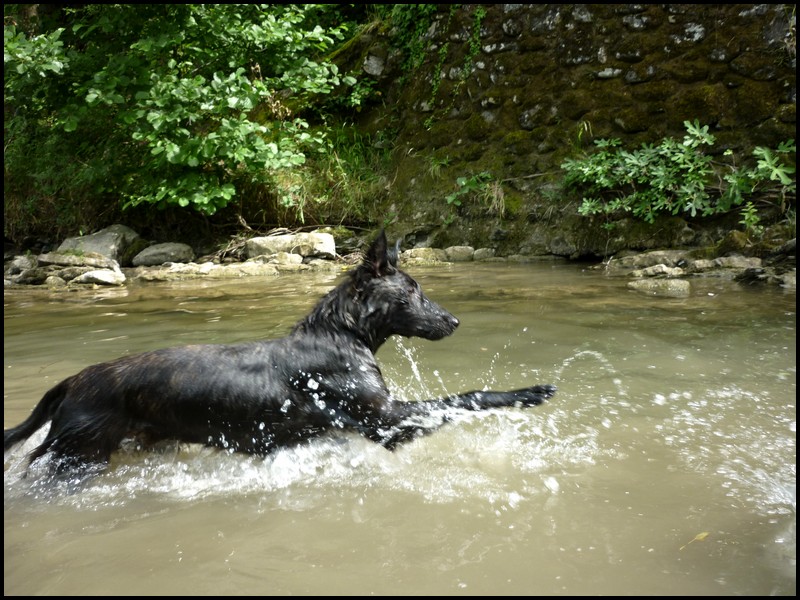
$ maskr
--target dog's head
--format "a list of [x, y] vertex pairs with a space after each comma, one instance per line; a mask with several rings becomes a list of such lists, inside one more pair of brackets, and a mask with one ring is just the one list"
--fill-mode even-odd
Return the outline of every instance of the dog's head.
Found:
[[358, 300], [363, 306], [362, 318], [368, 320], [370, 328], [380, 329], [384, 339], [393, 334], [409, 337], [420, 337], [432, 340], [437, 340], [452, 334], [459, 324], [458, 319], [442, 307], [426, 297], [417, 281], [397, 267], [400, 247], [399, 241], [394, 247], [389, 245], [383, 229], [370, 246], [354, 277]]

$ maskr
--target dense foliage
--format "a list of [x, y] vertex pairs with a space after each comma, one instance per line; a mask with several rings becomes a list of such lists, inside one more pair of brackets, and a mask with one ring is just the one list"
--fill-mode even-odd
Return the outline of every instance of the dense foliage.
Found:
[[583, 190], [584, 196], [579, 211], [582, 215], [619, 215], [627, 212], [652, 224], [659, 213], [674, 214], [687, 213], [693, 217], [726, 213], [741, 206], [742, 214], [741, 223], [749, 230], [757, 232], [759, 228], [758, 218], [752, 199], [757, 193], [759, 200], [777, 203], [783, 213], [792, 208], [796, 193], [795, 159], [796, 147], [794, 140], [785, 141], [775, 149], [760, 147], [754, 149], [751, 164], [737, 165], [729, 151], [722, 155], [728, 162], [716, 161], [703, 147], [712, 148], [716, 141], [708, 127], [686, 121], [684, 139], [665, 138], [658, 145], [646, 144], [635, 150], [621, 149], [619, 139], [595, 140], [596, 151], [577, 159], [566, 160], [562, 166], [566, 173], [565, 184]]
[[47, 5], [6, 5], [4, 13], [5, 193], [5, 234], [16, 223], [32, 223], [38, 219], [60, 218], [59, 226], [76, 229], [105, 201], [109, 211], [140, 205], [189, 207], [209, 216], [254, 188], [270, 191], [274, 202], [292, 205], [293, 195], [279, 193], [282, 174], [304, 164], [309, 157], [331, 151], [325, 125], [310, 118], [321, 99], [356, 82], [325, 57], [345, 38], [347, 26], [336, 5], [95, 4], [73, 9]]

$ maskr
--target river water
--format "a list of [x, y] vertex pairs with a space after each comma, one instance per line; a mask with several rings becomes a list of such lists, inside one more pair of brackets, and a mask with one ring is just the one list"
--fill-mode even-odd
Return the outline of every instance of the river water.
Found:
[[[399, 398], [412, 400], [483, 388], [511, 389], [536, 383], [554, 383], [560, 390], [550, 402], [535, 408], [498, 410], [461, 416], [440, 431], [391, 452], [355, 436], [323, 439], [261, 459], [197, 447], [170, 445], [156, 452], [121, 451], [108, 470], [77, 494], [55, 492], [34, 474], [21, 478], [23, 455], [44, 433], [4, 455], [4, 594], [23, 595], [796, 595], [796, 291], [773, 288], [748, 289], [721, 279], [694, 280], [690, 298], [655, 297], [626, 289], [625, 281], [575, 264], [549, 263], [524, 265], [492, 263], [408, 268], [429, 296], [461, 318], [459, 330], [444, 340], [392, 339], [377, 354], [390, 387]], [[300, 274], [274, 278], [132, 285], [123, 289], [55, 293], [12, 289], [4, 291], [4, 428], [18, 424], [50, 386], [90, 364], [167, 345], [235, 342], [284, 335], [338, 279], [334, 274]]]

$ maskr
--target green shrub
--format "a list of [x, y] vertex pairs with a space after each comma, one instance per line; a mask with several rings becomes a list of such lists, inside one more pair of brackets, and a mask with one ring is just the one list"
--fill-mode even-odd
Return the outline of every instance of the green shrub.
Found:
[[325, 12], [337, 11], [337, 5], [179, 4], [152, 5], [114, 4], [59, 9], [61, 28], [50, 30], [43, 20], [37, 32], [21, 32], [9, 17], [4, 28], [4, 99], [6, 103], [5, 175], [6, 199], [19, 204], [10, 214], [24, 219], [23, 203], [74, 207], [80, 199], [93, 198], [95, 203], [112, 202], [119, 206], [187, 207], [209, 216], [227, 205], [243, 190], [270, 185], [277, 173], [302, 166], [308, 157], [327, 150], [325, 126], [312, 127], [305, 118], [311, 105], [340, 86], [355, 84], [354, 78], [342, 76], [326, 56], [344, 36], [343, 26], [320, 27]]
[[781, 144], [774, 150], [758, 147], [753, 150], [755, 165], [751, 167], [736, 166], [731, 152], [724, 153], [727, 163], [714, 162], [704, 149], [713, 146], [716, 140], [706, 126], [685, 121], [686, 134], [681, 141], [666, 137], [659, 145], [643, 144], [638, 150], [630, 151], [621, 148], [619, 139], [603, 139], [595, 141], [597, 151], [582, 158], [565, 160], [561, 165], [565, 172], [565, 185], [584, 192], [579, 213], [585, 216], [629, 213], [651, 224], [659, 214], [706, 216], [727, 213], [745, 204], [742, 224], [753, 231], [758, 225], [758, 218], [750, 199], [757, 199], [778, 203], [784, 212], [796, 197], [795, 159], [796, 147], [793, 139]]

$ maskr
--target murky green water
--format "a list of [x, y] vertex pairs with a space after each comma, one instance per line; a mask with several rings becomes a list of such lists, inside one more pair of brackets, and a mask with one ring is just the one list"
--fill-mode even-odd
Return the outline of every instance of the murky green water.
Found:
[[[230, 594], [697, 595], [795, 595], [796, 580], [796, 293], [777, 289], [747, 289], [719, 280], [695, 280], [691, 298], [655, 298], [626, 290], [624, 281], [573, 265], [468, 264], [437, 268], [409, 268], [430, 295], [463, 321], [454, 336], [440, 341], [390, 340], [377, 355], [395, 394], [408, 400], [479, 388], [513, 388], [538, 382], [556, 384], [560, 391], [546, 406], [472, 414], [393, 453], [355, 437], [321, 440], [262, 459], [176, 445], [153, 454], [119, 453], [111, 469], [78, 495], [49, 497], [20, 476], [21, 446], [6, 454], [4, 462], [4, 594], [226, 595]], [[89, 364], [162, 346], [200, 342], [232, 342], [283, 335], [336, 280], [331, 275], [303, 275], [261, 280], [150, 285], [121, 290], [58, 294], [4, 291], [4, 427], [20, 422], [49, 387]]]

